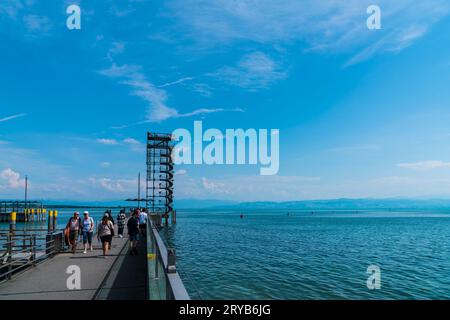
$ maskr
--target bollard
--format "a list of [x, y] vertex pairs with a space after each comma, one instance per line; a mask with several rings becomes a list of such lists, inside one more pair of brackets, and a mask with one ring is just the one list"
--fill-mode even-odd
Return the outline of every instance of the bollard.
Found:
[[57, 227], [57, 224], [58, 212], [56, 209], [53, 213], [53, 231], [55, 231]]
[[16, 212], [11, 212], [10, 217], [10, 231], [11, 235], [15, 235], [16, 228], [17, 214]]
[[50, 234], [53, 230], [53, 211], [51, 210], [49, 211], [48, 220], [48, 231]]

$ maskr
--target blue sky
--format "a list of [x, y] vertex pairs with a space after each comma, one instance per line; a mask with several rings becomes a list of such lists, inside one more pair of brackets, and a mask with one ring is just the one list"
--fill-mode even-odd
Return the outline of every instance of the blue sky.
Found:
[[[181, 166], [177, 168], [176, 198], [227, 199], [242, 201], [269, 200], [279, 201], [347, 197], [449, 197], [450, 191], [450, 2], [443, 0], [383, 0], [311, 1], [287, 0], [277, 1], [257, 0], [74, 1], [3, 0], [0, 4], [0, 195], [7, 198], [22, 197], [24, 175], [30, 175], [30, 194], [33, 198], [88, 200], [121, 199], [134, 195], [137, 173], [145, 171], [145, 131], [168, 132], [178, 128], [193, 129], [193, 120], [202, 120], [204, 128], [255, 128], [280, 129], [280, 175], [261, 177], [256, 166]], [[66, 27], [66, 7], [76, 3], [82, 8], [82, 30], [70, 32]], [[382, 12], [382, 30], [368, 30], [366, 9], [371, 4], [380, 5]]]

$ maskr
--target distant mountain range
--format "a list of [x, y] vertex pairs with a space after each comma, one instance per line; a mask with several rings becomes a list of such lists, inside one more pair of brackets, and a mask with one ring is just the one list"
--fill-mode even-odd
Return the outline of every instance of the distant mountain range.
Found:
[[[118, 200], [116, 201], [91, 201], [57, 200], [42, 200], [43, 203], [48, 206], [61, 207], [73, 206], [78, 207], [128, 207], [137, 206], [137, 202], [130, 202]], [[175, 201], [175, 207], [179, 209], [196, 209], [209, 208], [221, 206], [226, 206], [239, 205], [239, 202], [223, 200], [210, 200], [188, 199], [181, 199]], [[143, 202], [141, 202], [141, 206], [146, 204]]]
[[319, 200], [301, 201], [279, 202], [247, 202], [229, 206], [229, 208], [242, 209], [275, 209], [298, 210], [324, 210], [328, 209], [341, 210], [383, 209], [450, 209], [450, 199], [429, 199], [425, 200], [411, 199], [334, 199], [332, 200]]
[[[334, 209], [338, 210], [351, 209], [444, 209], [450, 209], [450, 199], [409, 199], [394, 198], [390, 199], [343, 199], [321, 200], [292, 201], [286, 202], [242, 202], [222, 200], [179, 199], [174, 202], [177, 209], [205, 209], [209, 208], [222, 209], [234, 209], [238, 210], [251, 209], [266, 209], [307, 210], [312, 209], [317, 210]], [[71, 205], [83, 207], [116, 207], [137, 205], [137, 203], [122, 201], [81, 201], [61, 200], [57, 201], [51, 200], [46, 201], [42, 201], [48, 206], [64, 206]]]

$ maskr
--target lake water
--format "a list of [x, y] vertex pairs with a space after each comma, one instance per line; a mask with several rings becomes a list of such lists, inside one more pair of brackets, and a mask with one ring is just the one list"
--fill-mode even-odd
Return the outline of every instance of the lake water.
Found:
[[[319, 212], [291, 211], [289, 217], [286, 211], [260, 211], [246, 212], [244, 220], [239, 217], [242, 212], [210, 210], [179, 210], [177, 224], [161, 231], [167, 242], [177, 250], [179, 271], [189, 292], [194, 299], [450, 299], [450, 212], [378, 212], [370, 211], [348, 212]], [[367, 269], [370, 264], [381, 267], [381, 289], [372, 291], [367, 288]], [[73, 210], [60, 210], [59, 228], [63, 228]], [[93, 210], [92, 214], [97, 222], [101, 218], [104, 210]]]
[[[67, 224], [69, 220], [73, 215], [76, 210], [80, 213], [80, 217], [83, 217], [83, 213], [86, 209], [74, 209], [70, 208], [58, 209], [57, 208], [54, 210], [58, 210], [58, 216], [57, 225], [58, 223], [57, 229], [63, 229]], [[35, 222], [21, 223], [17, 223], [17, 229], [22, 229], [25, 225], [29, 229], [47, 229], [47, 222], [41, 222], [33, 221]], [[104, 215], [105, 209], [91, 209], [87, 208], [91, 216], [97, 224], [101, 220]], [[8, 228], [8, 223], [0, 223], [0, 228]], [[118, 215], [118, 210], [112, 213], [114, 218]]]
[[[170, 244], [177, 249], [178, 263], [185, 284], [193, 298], [212, 299], [450, 299], [450, 213], [404, 212], [324, 212], [320, 213], [302, 212], [291, 212], [291, 217], [285, 212], [248, 212], [242, 220], [239, 212], [227, 211], [178, 211], [178, 224], [162, 232]], [[381, 267], [381, 289], [372, 291], [367, 288], [367, 269], [371, 264]]]

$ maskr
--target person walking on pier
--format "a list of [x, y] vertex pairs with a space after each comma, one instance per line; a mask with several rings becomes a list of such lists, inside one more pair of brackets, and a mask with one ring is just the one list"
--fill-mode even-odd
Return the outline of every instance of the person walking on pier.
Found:
[[105, 215], [108, 215], [108, 219], [112, 222], [113, 225], [115, 225], [115, 223], [111, 210], [107, 210], [106, 212], [105, 210]]
[[139, 225], [140, 233], [143, 237], [144, 236], [146, 235], [146, 231], [148, 218], [148, 214], [146, 213], [146, 209], [144, 209], [140, 212], [139, 217]]
[[93, 251], [93, 244], [92, 246], [93, 235], [95, 224], [93, 218], [89, 216], [89, 212], [85, 210], [84, 214], [84, 218], [82, 224], [82, 232], [84, 248], [84, 254], [86, 254], [89, 246], [90, 251]]
[[140, 211], [136, 210], [128, 221], [127, 225], [130, 243], [130, 255], [138, 255], [137, 246], [139, 239], [139, 212]]
[[76, 254], [77, 243], [81, 226], [81, 220], [78, 212], [75, 212], [73, 217], [71, 217], [66, 227], [69, 231], [69, 241], [71, 248], [72, 253]]
[[122, 209], [117, 217], [118, 233], [119, 238], [123, 238], [124, 228], [125, 228], [126, 218], [125, 211]]
[[[112, 223], [113, 227], [115, 226], [115, 222], [113, 217], [112, 214], [111, 210], [107, 210], [106, 212], [105, 210], [105, 217], [107, 216], [110, 222]], [[111, 250], [112, 244], [112, 240], [111, 238], [111, 242], [109, 244], [109, 250]], [[112, 238], [115, 236], [114, 231], [114, 227], [112, 230]]]
[[98, 227], [98, 238], [100, 242], [101, 240], [103, 251], [103, 256], [106, 257], [108, 256], [108, 253], [111, 248], [112, 236], [113, 236], [114, 226], [107, 215], [105, 215], [102, 220]]

